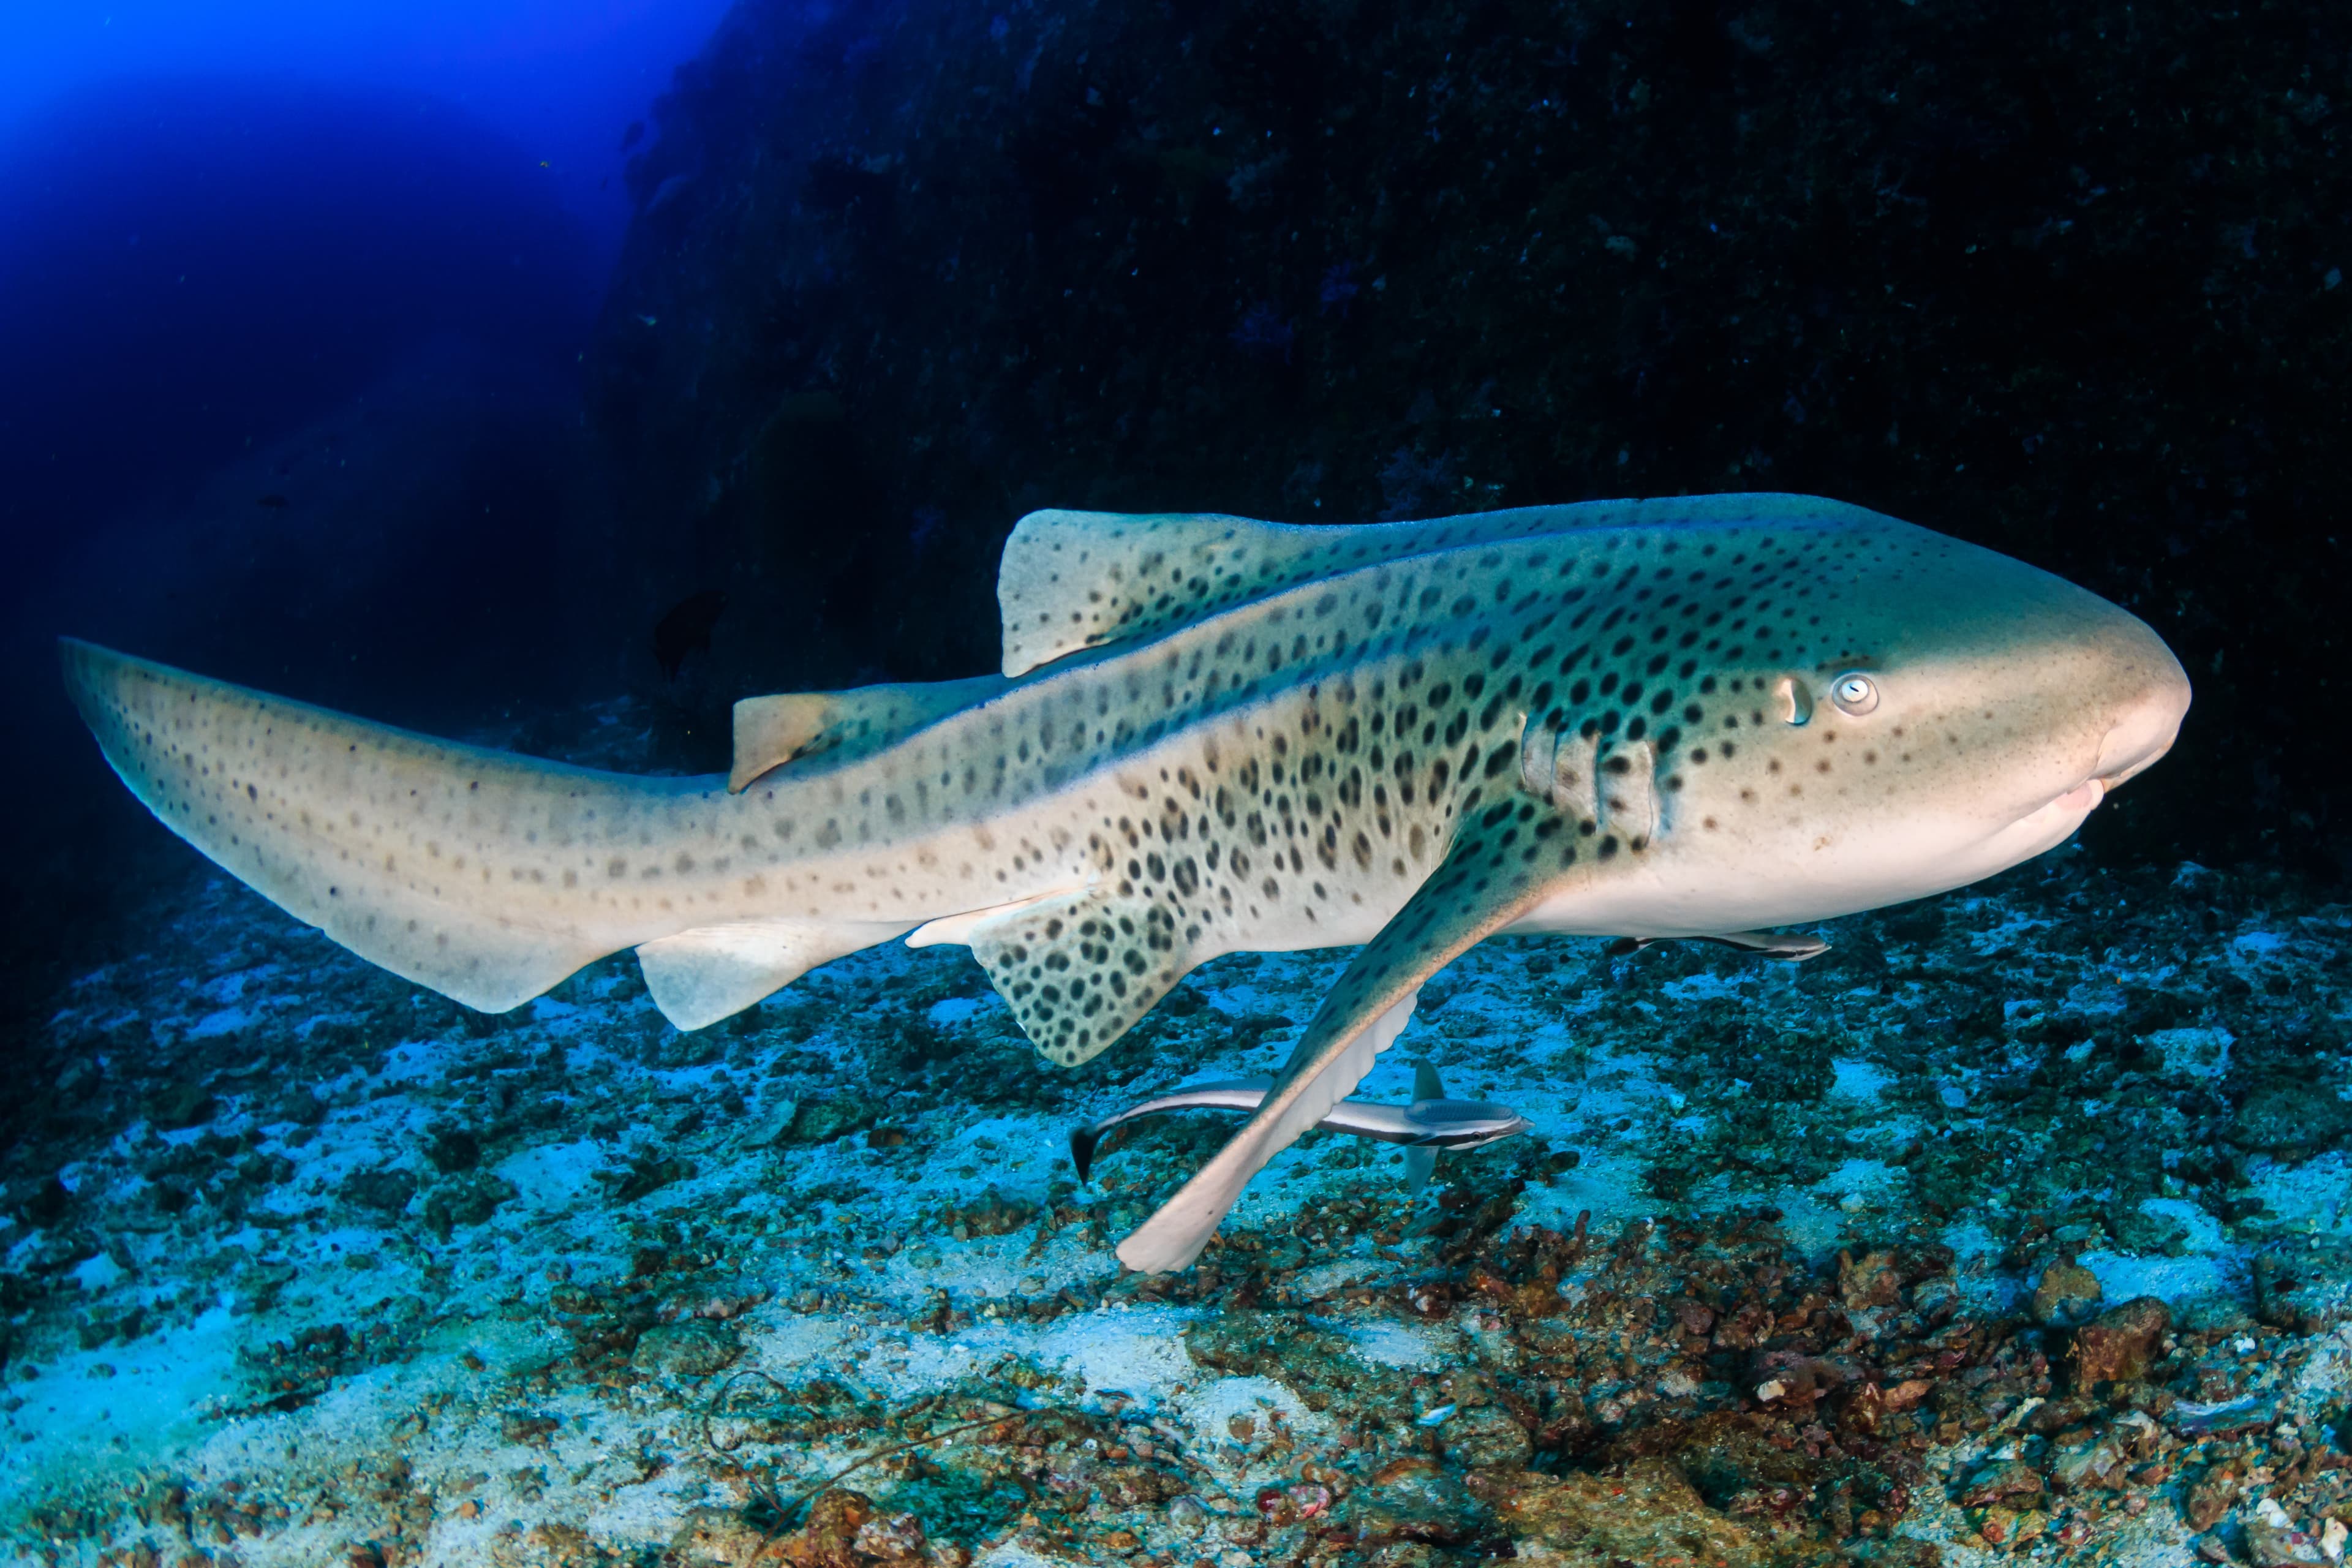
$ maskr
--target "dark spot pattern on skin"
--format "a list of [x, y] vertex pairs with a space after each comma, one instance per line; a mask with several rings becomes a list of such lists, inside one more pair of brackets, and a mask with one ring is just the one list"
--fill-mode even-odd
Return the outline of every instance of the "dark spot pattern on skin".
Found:
[[[607, 795], [552, 784], [530, 814], [500, 816], [517, 785], [478, 752], [445, 764], [430, 796], [362, 794], [348, 824], [308, 780], [264, 770], [250, 749], [271, 723], [326, 727], [270, 733], [269, 744], [371, 777], [401, 744], [196, 686], [121, 699], [103, 739], [165, 817], [256, 885], [280, 876], [289, 908], [336, 900], [339, 937], [417, 892], [466, 911], [440, 931], [387, 918], [375, 951], [431, 976], [436, 964], [515, 967], [515, 985], [552, 984], [468, 932], [583, 909], [595, 931], [685, 930], [752, 917], [892, 922], [1045, 898], [973, 926], [972, 948], [1043, 1051], [1068, 1065], [1103, 1050], [1199, 961], [1228, 950], [1363, 942], [1445, 863], [1448, 898], [1492, 901], [1532, 877], [1562, 892], [1601, 883], [1711, 829], [1728, 846], [1796, 807], [1757, 792], [1784, 731], [1768, 707], [1774, 682], [1794, 675], [1820, 690], [1877, 631], [1837, 625], [1843, 589], [1893, 568], [1918, 537], [1837, 506], [1745, 520], [1705, 504], [1659, 502], [1617, 514], [1634, 525], [1559, 532], [1558, 515], [1534, 510], [1378, 529], [1236, 533], [1199, 556], [1153, 545], [1114, 595], [1068, 609], [1085, 643], [1124, 642], [1108, 657], [1050, 666], [974, 705], [907, 729], [871, 716], [844, 727], [835, 750], [790, 763], [741, 797]], [[1528, 772], [1529, 734], [1572, 752], [1631, 792], [1613, 809]], [[1864, 762], [1815, 785], [1825, 799], [1861, 778], [1891, 788], [1910, 756], [1853, 738]], [[284, 823], [308, 811], [310, 837], [287, 852]], [[260, 867], [256, 847], [298, 868], [281, 875]]]

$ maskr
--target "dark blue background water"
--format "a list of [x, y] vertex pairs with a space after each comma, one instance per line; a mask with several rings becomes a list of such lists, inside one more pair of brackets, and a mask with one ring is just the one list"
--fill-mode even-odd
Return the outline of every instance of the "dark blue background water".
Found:
[[208, 5], [53, 5], [0, 7], [0, 514], [12, 551], [36, 554], [140, 495], [173, 486], [361, 384], [424, 335], [448, 329], [557, 363], [575, 355], [628, 214], [620, 141], [723, 10], [722, 0], [296, 5], [268, 0]]
[[561, 691], [569, 662], [541, 595], [555, 557], [580, 554], [584, 485], [577, 449], [577, 367], [631, 209], [624, 166], [659, 139], [648, 110], [725, 10], [724, 0], [365, 0], [326, 6], [263, 0], [182, 3], [0, 5], [0, 679], [16, 699], [0, 847], [12, 866], [5, 932], [12, 952], [74, 951], [77, 910], [100, 919], [141, 846], [57, 689], [50, 641], [66, 631], [423, 723], [468, 721], [492, 704]]

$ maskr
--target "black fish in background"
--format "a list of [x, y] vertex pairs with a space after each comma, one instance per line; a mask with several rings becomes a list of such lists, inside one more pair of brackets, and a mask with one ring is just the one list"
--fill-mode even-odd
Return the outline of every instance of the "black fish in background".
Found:
[[290, 505], [289, 499], [283, 494], [273, 492], [259, 496], [256, 504], [262, 508], [274, 510], [283, 510]]
[[722, 590], [705, 590], [688, 596], [670, 608], [658, 621], [653, 634], [654, 652], [667, 679], [675, 680], [687, 656], [697, 651], [709, 652], [713, 628], [724, 609], [728, 597]]
[[632, 121], [625, 129], [619, 143], [619, 151], [625, 152], [635, 146], [642, 140], [645, 133], [645, 126], [643, 121]]

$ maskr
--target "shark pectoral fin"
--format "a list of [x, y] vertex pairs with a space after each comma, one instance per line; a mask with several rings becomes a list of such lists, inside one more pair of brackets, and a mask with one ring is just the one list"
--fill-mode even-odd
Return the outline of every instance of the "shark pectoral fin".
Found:
[[[1250, 1180], [1266, 1162], [1317, 1124], [1354, 1088], [1408, 1023], [1418, 991], [1416, 986], [1369, 1018], [1360, 1018], [1346, 1035], [1334, 1037], [1312, 1026], [1260, 1110], [1222, 1151], [1118, 1247], [1117, 1256], [1127, 1267], [1147, 1273], [1172, 1272], [1191, 1266]], [[1318, 1038], [1325, 1042], [1309, 1055], [1307, 1046]], [[1317, 1023], [1332, 1015], [1328, 1000]]]
[[1542, 874], [1520, 857], [1515, 827], [1488, 835], [1468, 829], [1401, 911], [1364, 947], [1325, 1000], [1259, 1109], [1226, 1145], [1117, 1248], [1121, 1262], [1141, 1272], [1181, 1270], [1192, 1263], [1256, 1171], [1324, 1117], [1356, 1087], [1408, 1022], [1421, 984], [1469, 947], [1508, 924], [1542, 895]]
[[901, 934], [908, 927], [898, 922], [819, 921], [778, 918], [701, 927], [639, 945], [635, 950], [648, 988], [657, 1007], [674, 1026], [685, 1032], [703, 1027], [751, 1005], [814, 967]]
[[1113, 1043], [1207, 954], [1195, 950], [1202, 930], [1184, 910], [1165, 901], [1123, 897], [1099, 888], [1026, 904], [975, 923], [962, 938], [1042, 1057], [1066, 1068], [1087, 1061]]
[[1008, 684], [1001, 678], [990, 676], [943, 682], [884, 684], [835, 692], [773, 694], [738, 700], [732, 711], [733, 757], [729, 778], [730, 793], [739, 793], [765, 773], [803, 757], [837, 752], [844, 758], [866, 754], [953, 712], [988, 700]]

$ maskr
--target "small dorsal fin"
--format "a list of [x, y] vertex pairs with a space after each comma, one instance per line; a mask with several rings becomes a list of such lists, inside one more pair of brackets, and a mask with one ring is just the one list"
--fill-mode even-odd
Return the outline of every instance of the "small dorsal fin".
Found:
[[741, 700], [735, 703], [732, 713], [733, 759], [729, 782], [730, 793], [739, 793], [761, 774], [808, 752], [824, 733], [835, 698], [830, 693], [786, 693]]
[[953, 681], [877, 685], [836, 692], [776, 694], [738, 700], [733, 709], [733, 763], [729, 778], [730, 792], [738, 793], [771, 770], [805, 757], [832, 752], [859, 755], [894, 741], [948, 714], [983, 701], [1002, 690], [1007, 682], [994, 675]]

